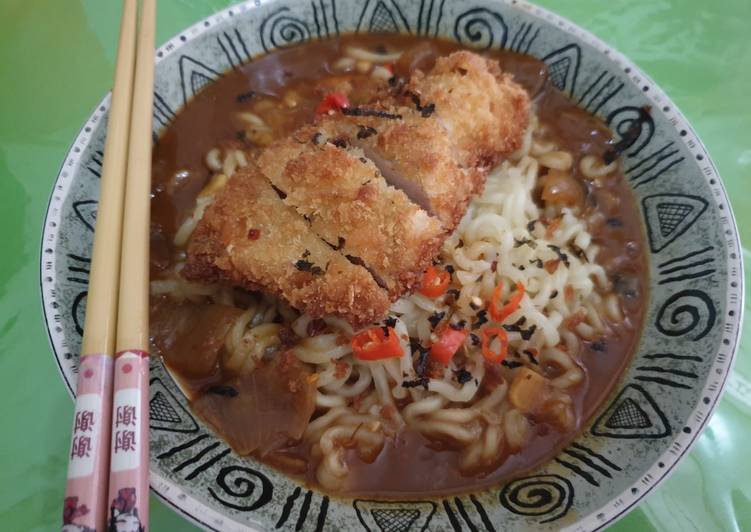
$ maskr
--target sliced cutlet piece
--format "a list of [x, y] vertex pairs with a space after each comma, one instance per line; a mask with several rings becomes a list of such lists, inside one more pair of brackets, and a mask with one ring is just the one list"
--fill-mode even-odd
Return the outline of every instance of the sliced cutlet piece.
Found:
[[411, 100], [414, 105], [422, 109], [430, 108], [446, 129], [458, 154], [460, 164], [465, 167], [478, 166], [488, 168], [494, 166], [505, 156], [519, 148], [528, 123], [530, 102], [527, 92], [507, 74], [502, 73], [498, 63], [471, 52], [461, 51], [437, 59], [433, 68], [427, 74], [417, 71], [406, 84], [401, 98]]
[[350, 146], [344, 138], [329, 138], [315, 126], [305, 126], [288, 138], [272, 145], [263, 151], [258, 160], [259, 168], [275, 187], [285, 195], [284, 202], [309, 220], [313, 231], [353, 262], [365, 266], [394, 299], [412, 289], [419, 281], [423, 272], [437, 253], [445, 235], [439, 220], [411, 202], [403, 192], [389, 186], [376, 166], [362, 154], [362, 150]]
[[386, 102], [347, 110], [342, 114], [324, 117], [318, 126], [329, 136], [344, 135], [353, 144], [361, 148], [366, 156], [377, 166], [387, 181], [393, 186], [403, 191], [416, 203], [439, 218], [447, 231], [453, 230], [462, 217], [473, 194], [481, 192], [485, 179], [485, 173], [475, 167], [463, 168], [458, 164], [452, 140], [438, 119], [428, 110], [421, 111], [413, 107], [390, 105]]
[[233, 284], [256, 290], [260, 289], [284, 298], [294, 307], [313, 316], [337, 315], [357, 328], [381, 319], [389, 307], [388, 293], [379, 287], [366, 268], [353, 264], [314, 234], [303, 217], [281, 200], [279, 195], [255, 167], [246, 167], [237, 171], [206, 211], [188, 242], [188, 258], [181, 274], [189, 280]]

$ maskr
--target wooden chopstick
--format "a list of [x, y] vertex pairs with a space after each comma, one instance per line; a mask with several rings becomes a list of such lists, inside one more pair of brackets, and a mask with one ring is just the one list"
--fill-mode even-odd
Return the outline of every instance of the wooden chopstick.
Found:
[[132, 98], [135, 51], [137, 0], [124, 0], [111, 105], [105, 146], [98, 213], [93, 248], [84, 330], [78, 376], [75, 410], [63, 515], [65, 524], [75, 524], [98, 530], [104, 530], [107, 513], [107, 493], [112, 393], [112, 358], [115, 342], [115, 330], [119, 283], [120, 249], [124, 188]]
[[148, 344], [149, 312], [148, 306], [150, 201], [153, 97], [154, 80], [155, 0], [143, 0], [141, 7], [129, 141], [120, 269], [120, 277], [113, 393], [109, 496], [110, 504], [110, 528], [115, 529], [114, 523], [123, 522], [148, 527], [148, 506], [149, 436], [148, 432], [149, 368]]

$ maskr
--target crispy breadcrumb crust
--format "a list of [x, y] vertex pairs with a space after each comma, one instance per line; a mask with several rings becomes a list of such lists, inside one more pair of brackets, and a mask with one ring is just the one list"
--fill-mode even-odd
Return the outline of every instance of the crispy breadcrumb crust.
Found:
[[400, 118], [384, 118], [380, 116], [361, 116], [327, 117], [320, 125], [327, 131], [346, 133], [353, 143], [363, 149], [365, 156], [371, 159], [380, 169], [389, 183], [407, 192], [411, 199], [439, 218], [447, 232], [453, 230], [463, 215], [473, 194], [480, 192], [484, 184], [486, 172], [474, 167], [464, 168], [459, 165], [451, 139], [437, 117], [419, 111], [413, 106], [391, 105], [389, 101], [374, 105], [368, 105], [369, 109], [381, 111]]
[[460, 163], [465, 167], [492, 167], [504, 157], [520, 147], [524, 132], [528, 126], [530, 102], [527, 92], [507, 74], [502, 72], [497, 62], [467, 51], [459, 51], [438, 59], [429, 73], [416, 72], [406, 85], [407, 96], [418, 95], [423, 106], [434, 103], [436, 116], [441, 120], [459, 153]]
[[286, 195], [283, 201], [309, 220], [313, 231], [324, 240], [347, 256], [362, 262], [378, 281], [383, 283], [394, 300], [413, 288], [419, 282], [422, 272], [436, 255], [445, 236], [439, 221], [411, 202], [403, 192], [388, 185], [373, 162], [366, 158], [361, 150], [350, 146], [347, 140], [317, 136], [320, 132], [316, 126], [305, 126], [291, 136], [270, 146], [258, 157], [258, 166], [271, 183]]
[[315, 317], [334, 315], [341, 317], [357, 328], [379, 320], [390, 306], [387, 292], [379, 287], [366, 269], [350, 262], [312, 233], [305, 219], [284, 203], [256, 168], [246, 167], [238, 171], [218, 194], [214, 202], [209, 206], [189, 242], [187, 262], [181, 273], [188, 280], [225, 283], [242, 286], [252, 290], [261, 289], [284, 298], [294, 307], [305, 311]]

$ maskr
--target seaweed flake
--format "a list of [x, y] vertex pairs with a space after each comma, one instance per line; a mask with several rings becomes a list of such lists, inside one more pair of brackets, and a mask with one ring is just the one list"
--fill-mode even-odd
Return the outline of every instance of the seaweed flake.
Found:
[[514, 369], [523, 366], [524, 364], [520, 362], [511, 360], [504, 360], [500, 363], [504, 366], [510, 369]]
[[455, 371], [455, 376], [458, 383], [463, 385], [473, 379], [473, 375], [468, 371], [464, 368], [460, 368], [460, 369]]
[[475, 330], [482, 326], [484, 324], [488, 322], [487, 314], [487, 310], [480, 310], [477, 314], [477, 319], [472, 325], [472, 329]]
[[567, 254], [562, 251], [560, 247], [552, 244], [548, 244], [547, 247], [556, 253], [556, 254], [566, 267], [570, 267], [569, 259]]
[[607, 344], [605, 340], [600, 339], [600, 340], [595, 341], [590, 344], [590, 347], [592, 351], [601, 352], [605, 352], [607, 349]]
[[341, 136], [339, 136], [335, 138], [330, 140], [331, 144], [338, 148], [344, 149], [348, 147], [348, 141], [345, 137]]
[[536, 325], [533, 325], [527, 329], [522, 328], [518, 323], [513, 324], [505, 324], [501, 326], [508, 332], [516, 332], [520, 334], [523, 340], [527, 341], [531, 339], [532, 336], [536, 330]]
[[428, 389], [429, 379], [426, 377], [421, 377], [411, 380], [404, 380], [402, 383], [402, 387], [407, 388], [414, 388], [422, 386], [427, 390]]
[[231, 386], [227, 385], [213, 385], [207, 389], [207, 392], [212, 394], [231, 398], [239, 395], [238, 390]]
[[524, 238], [519, 239], [515, 238], [514, 241], [514, 248], [517, 248], [523, 246], [521, 245], [526, 245], [532, 249], [534, 249], [537, 247], [537, 243], [533, 240], [532, 239]]
[[360, 139], [366, 139], [369, 137], [378, 133], [376, 129], [370, 126], [358, 125], [359, 131], [358, 129], [357, 138]]
[[431, 325], [431, 328], [434, 329], [438, 324], [442, 320], [446, 313], [445, 311], [439, 312], [435, 311], [432, 315], [428, 317], [428, 320]]
[[623, 226], [623, 221], [619, 218], [615, 217], [611, 217], [606, 220], [606, 224], [612, 227], [619, 227]]
[[520, 333], [522, 337], [522, 339], [526, 341], [530, 340], [532, 336], [535, 332], [537, 328], [536, 324], [532, 326], [525, 330], [521, 330]]
[[299, 259], [301, 260], [296, 261], [295, 266], [299, 271], [308, 272], [314, 275], [322, 275], [325, 271], [320, 267], [311, 262], [304, 259]]
[[528, 358], [532, 364], [539, 365], [539, 362], [533, 352], [529, 350], [524, 350], [523, 352]]
[[244, 93], [242, 93], [236, 96], [236, 101], [239, 103], [243, 103], [248, 100], [251, 99], [256, 96], [256, 92], [252, 90], [251, 90]]
[[378, 110], [361, 107], [348, 107], [340, 109], [343, 115], [361, 117], [375, 117], [387, 119], [402, 119], [401, 115]]
[[384, 322], [388, 327], [395, 328], [397, 321], [395, 317], [390, 316], [384, 320]]
[[578, 258], [582, 261], [587, 263], [590, 261], [589, 260], [585, 253], [583, 249], [578, 246], [572, 243], [569, 247], [571, 252]]
[[419, 110], [423, 118], [427, 118], [431, 116], [435, 110], [435, 104], [433, 103], [429, 103], [428, 105], [424, 106], [420, 109]]
[[410, 338], [410, 346], [413, 353], [416, 352], [418, 353], [415, 369], [416, 373], [423, 378], [428, 368], [428, 357], [430, 349], [425, 347], [416, 339]]
[[423, 118], [427, 118], [431, 116], [435, 110], [435, 103], [429, 103], [423, 106], [420, 99], [419, 95], [413, 92], [409, 91], [406, 93], [410, 97], [416, 108]]

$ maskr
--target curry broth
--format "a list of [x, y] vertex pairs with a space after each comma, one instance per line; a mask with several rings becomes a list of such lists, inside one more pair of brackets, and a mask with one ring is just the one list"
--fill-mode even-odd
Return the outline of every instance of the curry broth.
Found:
[[[261, 100], [273, 116], [275, 133], [280, 136], [311, 120], [322, 95], [317, 85], [328, 78], [349, 77], [356, 89], [350, 98], [353, 104], [364, 103], [373, 87], [366, 74], [336, 72], [332, 66], [348, 44], [372, 50], [413, 50], [394, 66], [396, 75], [407, 75], [411, 69], [430, 67], [434, 58], [462, 48], [457, 43], [398, 35], [367, 35], [314, 42], [274, 52], [224, 74], [218, 81], [208, 86], [180, 111], [159, 139], [153, 151], [152, 184], [151, 258], [152, 278], [173, 265], [175, 251], [171, 241], [181, 222], [192, 212], [198, 192], [205, 186], [211, 174], [204, 163], [206, 152], [219, 145], [235, 145], [252, 152], [257, 148], [245, 137], [236, 113], [257, 108]], [[584, 381], [574, 393], [578, 427], [583, 425], [609, 393], [630, 358], [639, 337], [647, 295], [645, 240], [636, 203], [621, 170], [595, 184], [579, 174], [579, 160], [586, 155], [602, 156], [613, 153], [613, 135], [601, 120], [582, 110], [549, 83], [544, 63], [531, 57], [506, 51], [484, 52], [495, 60], [530, 92], [541, 124], [547, 127], [547, 138], [575, 155], [573, 175], [581, 183], [586, 200], [582, 217], [599, 220], [588, 228], [600, 250], [598, 258], [619, 291], [625, 320], [602, 341], [582, 343], [579, 359], [587, 374]], [[386, 445], [374, 463], [366, 464], [350, 451], [351, 485], [347, 494], [390, 497], [443, 494], [479, 488], [520, 473], [547, 460], [578, 433], [559, 434], [540, 423], [534, 436], [522, 451], [509, 457], [500, 467], [474, 476], [462, 476], [456, 466], [458, 453], [407, 428]], [[309, 448], [291, 446], [283, 454], [309, 459]], [[312, 482], [314, 467], [311, 463], [306, 472], [294, 472]], [[205, 380], [192, 381], [193, 390], [206, 385]], [[285, 98], [291, 89], [295, 96], [294, 105]], [[211, 382], [221, 382], [220, 373]]]

